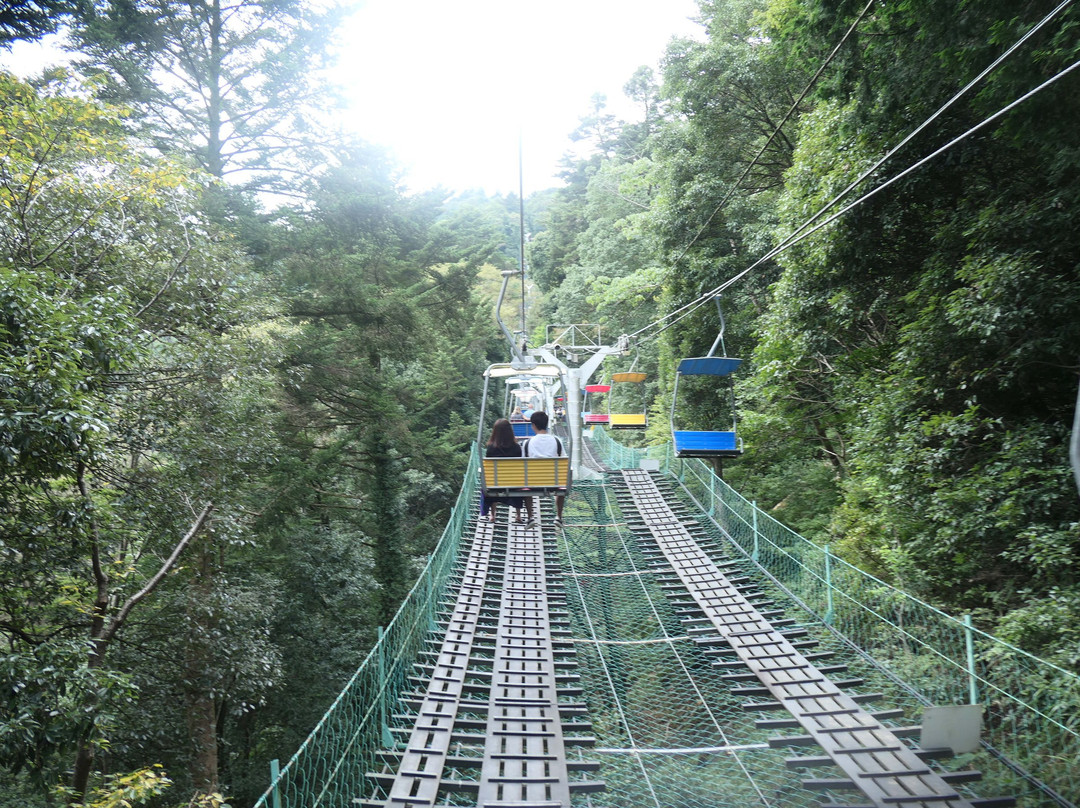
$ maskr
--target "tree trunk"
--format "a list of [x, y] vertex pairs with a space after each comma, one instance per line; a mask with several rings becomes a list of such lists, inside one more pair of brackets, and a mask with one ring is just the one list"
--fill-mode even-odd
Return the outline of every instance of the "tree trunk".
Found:
[[207, 542], [201, 549], [198, 561], [198, 574], [189, 591], [188, 598], [189, 637], [185, 649], [184, 670], [186, 719], [191, 749], [190, 774], [193, 785], [198, 792], [206, 794], [218, 791], [218, 754], [216, 704], [207, 674], [213, 667], [213, 650], [210, 638], [213, 633], [215, 617], [212, 609], [207, 607], [212, 595], [216, 570], [212, 543]]
[[[172, 569], [182, 553], [203, 527], [213, 507], [209, 503], [199, 515], [187, 533], [177, 544], [170, 555], [142, 589], [130, 598], [110, 617], [109, 612], [110, 582], [101, 558], [101, 539], [96, 520], [93, 516], [90, 527], [91, 539], [91, 564], [96, 590], [90, 629], [91, 646], [87, 658], [87, 670], [94, 670], [104, 663], [106, 653], [113, 639], [120, 630], [133, 609], [154, 591], [165, 575]], [[72, 794], [68, 805], [77, 805], [84, 803], [95, 758], [91, 735], [92, 729], [89, 725], [78, 740], [72, 778]], [[93, 505], [85, 477], [85, 467], [80, 465], [78, 471], [78, 488], [88, 505]], [[95, 708], [96, 698], [86, 708]]]
[[390, 446], [383, 429], [372, 428], [369, 433], [366, 446], [373, 469], [369, 499], [369, 505], [373, 512], [371, 530], [374, 543], [374, 576], [377, 583], [377, 610], [379, 622], [383, 625], [390, 623], [408, 588], [405, 557], [400, 532], [400, 472], [395, 461], [389, 456]]
[[[101, 561], [100, 535], [85, 474], [87, 468], [80, 462], [77, 471], [77, 485], [90, 513], [91, 567], [95, 584], [95, 596], [90, 629], [91, 646], [87, 658], [87, 668], [93, 670], [101, 665], [107, 645], [106, 622], [109, 603], [109, 578]], [[95, 753], [91, 738], [92, 724], [82, 732], [78, 742], [72, 778], [72, 804], [84, 802], [95, 757]], [[95, 698], [88, 707], [95, 712]]]
[[208, 90], [207, 171], [218, 179], [224, 175], [224, 163], [222, 152], [223, 101], [221, 95], [221, 70], [223, 57], [221, 44], [222, 28], [221, 8], [219, 0], [214, 0], [210, 8], [209, 31]]

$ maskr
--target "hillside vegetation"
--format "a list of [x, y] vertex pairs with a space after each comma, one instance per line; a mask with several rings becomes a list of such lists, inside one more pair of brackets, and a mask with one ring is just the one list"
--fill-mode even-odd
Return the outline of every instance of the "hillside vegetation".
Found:
[[[491, 319], [500, 271], [518, 267], [517, 198], [406, 192], [397, 166], [380, 149], [322, 128], [332, 96], [315, 82], [336, 17], [297, 0], [232, 3], [101, 3], [38, 3], [0, 19], [0, 45], [70, 25], [78, 59], [73, 71], [26, 82], [0, 73], [0, 807], [139, 804], [249, 805], [265, 787], [270, 759], [287, 760], [330, 704], [404, 596], [448, 517], [477, 425], [482, 368], [508, 354]], [[720, 324], [709, 292], [722, 287], [726, 353], [745, 358], [736, 386], [745, 457], [724, 467], [726, 479], [777, 517], [865, 569], [1068, 669], [1080, 672], [1080, 500], [1067, 463], [1080, 347], [1080, 71], [1056, 78], [1080, 57], [1080, 19], [1073, 7], [1056, 13], [982, 78], [980, 74], [1055, 8], [1050, 2], [861, 3], [827, 0], [700, 0], [703, 40], [671, 42], [659, 73], [643, 67], [626, 81], [640, 116], [618, 121], [598, 96], [575, 133], [584, 157], [566, 158], [563, 185], [525, 200], [530, 332], [539, 344], [545, 323], [600, 323], [609, 338], [632, 333], [654, 418], [642, 441], [665, 441], [674, 362], [709, 350]], [[680, 388], [680, 422], [706, 429], [724, 408], [722, 388]], [[858, 181], [837, 208], [878, 191], [818, 231], [801, 230], [821, 208]], [[1050, 86], [990, 119], [1051, 78]]]

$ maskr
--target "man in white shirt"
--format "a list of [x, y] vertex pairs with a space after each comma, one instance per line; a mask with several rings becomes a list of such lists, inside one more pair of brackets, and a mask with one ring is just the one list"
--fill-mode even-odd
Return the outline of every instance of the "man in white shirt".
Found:
[[[542, 411], [537, 411], [532, 413], [530, 420], [536, 434], [524, 444], [523, 453], [525, 457], [555, 457], [564, 456], [566, 452], [560, 439], [547, 432], [549, 421], [547, 413]], [[557, 528], [562, 528], [562, 516], [565, 496], [555, 496], [557, 516], [554, 523]], [[538, 519], [534, 516], [529, 522], [527, 527], [538, 527]]]

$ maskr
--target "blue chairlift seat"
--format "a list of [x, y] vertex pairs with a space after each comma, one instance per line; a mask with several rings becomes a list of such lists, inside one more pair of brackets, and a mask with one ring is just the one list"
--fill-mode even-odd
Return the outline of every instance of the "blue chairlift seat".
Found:
[[514, 432], [515, 438], [519, 439], [531, 437], [536, 435], [535, 430], [530, 421], [512, 421], [511, 424]]
[[728, 431], [696, 431], [675, 429], [675, 411], [678, 394], [678, 381], [681, 376], [702, 376], [729, 377], [742, 363], [741, 359], [722, 356], [707, 356], [683, 359], [678, 363], [672, 405], [672, 431], [674, 452], [677, 457], [736, 457], [742, 454], [741, 443], [734, 430]]
[[677, 430], [673, 432], [675, 454], [679, 457], [712, 457], [737, 456], [742, 453], [737, 441], [735, 431], [695, 431]]

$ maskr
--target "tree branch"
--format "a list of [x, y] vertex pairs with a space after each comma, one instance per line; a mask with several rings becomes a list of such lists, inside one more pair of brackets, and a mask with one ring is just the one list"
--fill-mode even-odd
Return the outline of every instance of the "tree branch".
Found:
[[139, 592], [132, 596], [121, 608], [112, 619], [100, 640], [103, 644], [111, 641], [133, 608], [156, 588], [163, 578], [174, 566], [182, 553], [203, 527], [213, 508], [213, 503], [208, 503], [196, 519], [187, 533], [180, 541], [158, 571]]

